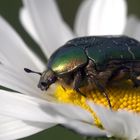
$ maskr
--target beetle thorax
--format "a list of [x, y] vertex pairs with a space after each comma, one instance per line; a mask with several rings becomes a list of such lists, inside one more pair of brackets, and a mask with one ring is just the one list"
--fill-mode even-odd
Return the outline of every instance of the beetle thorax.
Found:
[[64, 46], [59, 49], [55, 52], [53, 54], [48, 61], [47, 67], [56, 73], [57, 75], [66, 74], [70, 72], [74, 71], [78, 68], [81, 67], [87, 63], [87, 57], [83, 49], [79, 47], [75, 47], [75, 46], [69, 44], [65, 44]]

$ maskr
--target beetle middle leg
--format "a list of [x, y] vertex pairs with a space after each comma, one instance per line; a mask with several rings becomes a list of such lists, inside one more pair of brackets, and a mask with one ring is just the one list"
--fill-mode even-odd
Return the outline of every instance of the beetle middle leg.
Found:
[[[102, 93], [106, 98], [108, 102], [108, 104], [111, 110], [112, 108], [111, 103], [107, 93], [106, 92], [105, 87], [100, 83], [96, 77], [97, 75], [94, 67], [94, 63], [90, 60], [88, 65], [86, 66], [86, 70], [88, 82], [92, 84], [93, 82], [95, 84], [100, 93]], [[105, 77], [108, 78], [109, 77], [111, 73], [110, 73]]]
[[106, 98], [108, 102], [108, 104], [110, 108], [111, 110], [112, 108], [111, 103], [107, 93], [106, 92], [104, 85], [103, 87], [101, 83], [100, 85], [100, 83], [96, 78], [91, 75], [88, 77], [90, 82], [94, 82], [97, 88]]

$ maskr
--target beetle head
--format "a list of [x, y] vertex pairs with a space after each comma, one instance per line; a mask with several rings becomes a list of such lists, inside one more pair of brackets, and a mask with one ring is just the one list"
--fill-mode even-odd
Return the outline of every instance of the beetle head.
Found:
[[24, 70], [28, 73], [35, 73], [40, 75], [41, 76], [38, 84], [38, 88], [40, 88], [42, 90], [47, 90], [51, 84], [56, 83], [54, 82], [58, 79], [57, 78], [52, 70], [47, 70], [42, 73], [33, 71], [27, 68], [24, 68]]
[[47, 70], [43, 72], [40, 78], [39, 85], [38, 83], [38, 88], [40, 88], [42, 90], [47, 90], [51, 84], [56, 83], [54, 82], [58, 79], [57, 78], [54, 73], [54, 72], [50, 70]]

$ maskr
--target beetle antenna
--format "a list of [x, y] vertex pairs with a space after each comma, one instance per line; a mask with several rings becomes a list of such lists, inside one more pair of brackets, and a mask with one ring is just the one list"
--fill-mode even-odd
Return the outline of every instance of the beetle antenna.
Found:
[[40, 75], [41, 77], [42, 73], [33, 71], [27, 68], [24, 68], [24, 71], [28, 73], [35, 73]]

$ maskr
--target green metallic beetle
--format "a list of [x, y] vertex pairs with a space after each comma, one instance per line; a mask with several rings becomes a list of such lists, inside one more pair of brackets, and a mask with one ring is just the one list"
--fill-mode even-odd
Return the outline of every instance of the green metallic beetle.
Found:
[[[38, 86], [41, 90], [48, 90], [49, 86], [58, 81], [59, 81], [65, 89], [66, 84], [81, 94], [84, 95], [80, 90], [80, 88], [85, 86], [90, 85], [90, 90], [97, 89], [104, 94], [108, 101], [109, 105], [111, 109], [111, 104], [106, 91], [106, 86], [115, 81], [120, 81], [126, 79], [131, 79], [135, 87], [140, 86], [139, 74], [140, 76], [140, 42], [132, 38], [125, 36], [90, 36], [88, 37], [82, 37], [73, 39], [69, 41], [53, 53], [48, 61], [47, 65], [47, 69], [43, 73], [39, 73], [41, 76]], [[34, 72], [26, 68], [25, 68], [25, 72]]]

